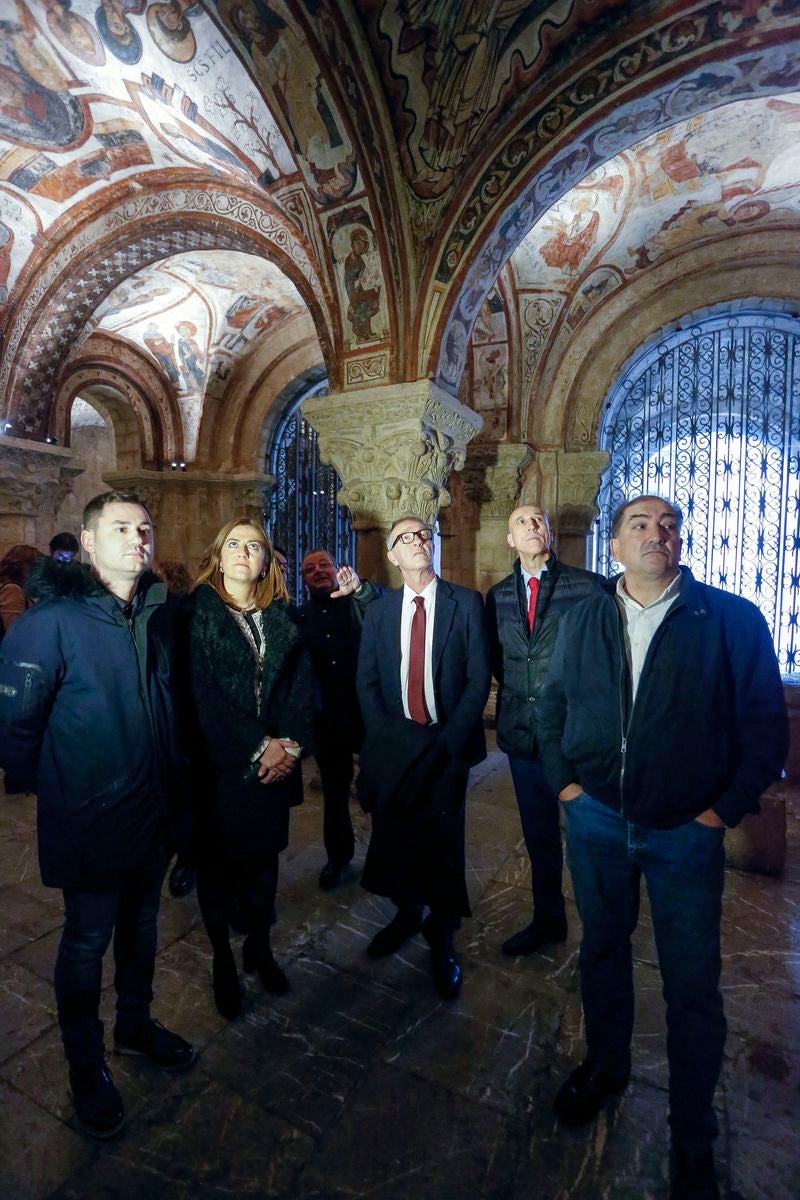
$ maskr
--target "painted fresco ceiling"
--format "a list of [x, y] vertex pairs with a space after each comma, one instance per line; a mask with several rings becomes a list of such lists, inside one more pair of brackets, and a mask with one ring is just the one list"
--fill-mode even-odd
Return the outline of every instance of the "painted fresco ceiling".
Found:
[[[187, 447], [194, 445], [204, 394], [222, 394], [238, 360], [307, 302], [333, 382], [339, 389], [432, 373], [454, 392], [466, 362], [470, 396], [492, 436], [503, 437], [512, 368], [508, 308], [517, 304], [525, 346], [524, 387], [529, 387], [550, 346], [617, 286], [689, 240], [697, 241], [784, 218], [792, 208], [790, 160], [800, 98], [786, 93], [800, 76], [800, 20], [796, 0], [641, 0], [351, 0], [0, 0], [0, 401], [28, 436], [45, 436], [54, 380], [94, 331], [136, 344], [179, 401]], [[276, 268], [254, 275], [253, 256], [213, 248], [232, 212], [243, 237], [274, 245]], [[531, 168], [560, 130], [585, 119], [602, 99], [608, 115], [542, 172]], [[485, 223], [505, 190], [521, 189], [525, 170], [537, 191], [535, 203], [522, 193], [489, 234]], [[668, 118], [740, 96], [775, 93], [779, 98], [748, 101], [676, 124]], [[649, 75], [676, 70], [685, 55], [684, 79], [647, 93]], [[515, 256], [509, 287], [491, 290], [513, 248], [537, 222]], [[611, 157], [643, 131], [675, 126]], [[580, 163], [608, 160], [580, 182]], [[160, 218], [151, 238], [149, 216]]]
[[83, 341], [97, 331], [134, 344], [157, 367], [177, 396], [183, 420], [187, 456], [193, 459], [204, 398], [222, 395], [237, 363], [246, 357], [249, 351], [294, 315], [307, 309], [297, 289], [273, 263], [236, 252], [199, 251], [169, 258], [130, 277], [107, 297], [85, 329]]
[[548, 356], [556, 357], [588, 314], [644, 271], [700, 245], [755, 230], [796, 225], [800, 215], [800, 92], [775, 98], [731, 104], [679, 124], [637, 144], [586, 177], [540, 219], [511, 258], [514, 288], [524, 343], [523, 404], [527, 401], [534, 379]]

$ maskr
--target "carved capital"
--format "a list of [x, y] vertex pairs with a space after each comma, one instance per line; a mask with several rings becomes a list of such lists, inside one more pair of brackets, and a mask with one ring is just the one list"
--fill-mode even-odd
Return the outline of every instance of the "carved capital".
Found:
[[311, 398], [303, 404], [303, 415], [318, 432], [321, 461], [332, 464], [343, 482], [337, 499], [351, 510], [355, 529], [386, 527], [404, 515], [415, 514], [433, 523], [439, 510], [451, 501], [445, 485], [451, 471], [464, 467], [467, 444], [481, 428], [481, 418], [426, 379], [413, 383], [361, 389], [357, 392]]
[[563, 533], [586, 534], [598, 512], [596, 505], [601, 473], [608, 463], [610, 455], [605, 451], [583, 451], [579, 452], [557, 451], [557, 505], [559, 530]]
[[72, 450], [11, 437], [0, 436], [0, 513], [7, 515], [11, 514], [35, 518], [44, 516], [53, 518], [73, 487], [73, 480], [83, 472], [83, 468], [72, 465]]
[[480, 507], [482, 517], [506, 519], [513, 509], [520, 491], [522, 473], [533, 458], [533, 452], [530, 446], [524, 443], [483, 443], [471, 449], [463, 474], [465, 491], [468, 497]]

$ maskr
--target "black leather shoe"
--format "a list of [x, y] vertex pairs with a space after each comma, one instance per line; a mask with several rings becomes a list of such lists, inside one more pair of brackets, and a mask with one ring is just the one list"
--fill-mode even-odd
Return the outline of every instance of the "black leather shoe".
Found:
[[540, 949], [545, 945], [564, 942], [567, 936], [567, 921], [545, 920], [534, 919], [529, 925], [507, 939], [502, 945], [502, 954], [509, 956], [520, 956], [532, 954]]
[[176, 1072], [184, 1070], [192, 1066], [196, 1060], [196, 1053], [191, 1045], [178, 1035], [166, 1029], [153, 1019], [149, 1019], [131, 1030], [115, 1030], [115, 1051], [120, 1054], [139, 1055], [147, 1058], [157, 1066], [167, 1071]]
[[337, 886], [346, 876], [350, 860], [343, 863], [335, 863], [329, 860], [322, 869], [319, 878], [319, 885], [322, 890], [330, 890]]
[[249, 936], [242, 945], [243, 967], [246, 973], [250, 974], [257, 971], [265, 991], [278, 995], [284, 994], [290, 990], [290, 983], [286, 975], [277, 963], [269, 946], [263, 947], [257, 947]]
[[672, 1200], [719, 1200], [720, 1193], [716, 1178], [712, 1146], [690, 1147], [673, 1141], [672, 1154], [672, 1180], [670, 1196]]
[[628, 1085], [629, 1072], [619, 1073], [613, 1072], [595, 1064], [590, 1060], [585, 1060], [568, 1078], [557, 1093], [554, 1103], [554, 1109], [560, 1121], [565, 1124], [583, 1124], [596, 1116], [608, 1096], [621, 1091]]
[[452, 951], [446, 952], [432, 950], [431, 957], [434, 984], [439, 995], [446, 1000], [451, 1000], [455, 998], [460, 990], [463, 980], [463, 969]]
[[217, 1009], [225, 1018], [231, 1020], [236, 1018], [241, 1014], [242, 1000], [240, 984], [232, 952], [228, 949], [214, 954], [212, 972], [214, 996]]
[[170, 894], [176, 898], [181, 898], [189, 894], [195, 886], [195, 868], [176, 863], [169, 876], [168, 887]]
[[367, 953], [371, 958], [378, 959], [392, 955], [409, 939], [417, 934], [421, 928], [421, 919], [416, 913], [412, 914], [399, 910], [391, 922], [376, 934], [367, 946]]
[[76, 1120], [82, 1131], [95, 1138], [111, 1138], [123, 1127], [125, 1119], [124, 1107], [121, 1097], [105, 1064], [101, 1063], [94, 1064], [70, 1063], [69, 1067], [70, 1085], [74, 1101]]

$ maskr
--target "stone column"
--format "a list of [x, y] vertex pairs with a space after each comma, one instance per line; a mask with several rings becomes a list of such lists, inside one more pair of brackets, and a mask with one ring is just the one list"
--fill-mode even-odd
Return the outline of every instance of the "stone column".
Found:
[[256, 472], [225, 474], [191, 469], [184, 471], [141, 470], [133, 472], [108, 472], [104, 478], [110, 488], [135, 492], [147, 506], [155, 525], [157, 558], [182, 561], [193, 574], [205, 550], [226, 522], [240, 515], [263, 525], [269, 494], [275, 482], [272, 476]]
[[445, 484], [452, 470], [463, 469], [467, 444], [482, 426], [481, 418], [427, 379], [416, 382], [362, 389], [357, 392], [311, 398], [302, 405], [303, 416], [318, 431], [321, 460], [332, 465], [343, 481], [337, 500], [349, 508], [358, 537], [358, 571], [365, 577], [390, 582], [390, 569], [386, 559], [385, 535], [393, 522], [404, 515], [417, 515], [433, 524], [440, 509], [451, 503]]
[[607, 451], [592, 451], [538, 450], [535, 454], [523, 484], [521, 502], [540, 502], [548, 511], [556, 538], [559, 557], [566, 563], [583, 567], [586, 559], [586, 541], [591, 526], [597, 515], [596, 503], [601, 473], [610, 459]]
[[516, 553], [507, 545], [508, 517], [517, 503], [523, 471], [534, 456], [531, 447], [524, 443], [482, 443], [471, 448], [463, 474], [465, 491], [479, 509], [479, 524], [474, 543], [474, 575], [471, 585], [484, 592], [510, 572]]
[[81, 468], [72, 465], [73, 453], [68, 448], [0, 435], [0, 556], [14, 543], [28, 543], [46, 551], [49, 540], [56, 531], [54, 526], [57, 512], [72, 489], [74, 478], [83, 472]]

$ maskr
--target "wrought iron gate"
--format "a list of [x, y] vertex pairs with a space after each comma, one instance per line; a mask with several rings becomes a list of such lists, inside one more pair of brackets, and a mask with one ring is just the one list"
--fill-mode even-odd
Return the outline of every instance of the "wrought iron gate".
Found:
[[288, 564], [290, 593], [299, 603], [304, 599], [300, 568], [303, 557], [310, 549], [325, 549], [337, 563], [355, 563], [356, 541], [347, 510], [337, 505], [336, 496], [341, 483], [332, 466], [320, 464], [317, 433], [303, 418], [299, 407], [305, 399], [324, 390], [324, 385], [309, 390], [294, 403], [277, 428], [269, 455], [268, 470], [276, 477], [276, 484], [270, 498], [270, 529], [274, 543], [286, 550]]
[[609, 518], [618, 504], [642, 491], [677, 501], [684, 513], [684, 559], [698, 578], [751, 599], [761, 610], [771, 628], [782, 672], [800, 670], [800, 634], [798, 630], [798, 588], [800, 584], [800, 318], [776, 312], [727, 306], [667, 335], [631, 359], [609, 397], [599, 440], [612, 459], [602, 478], [599, 499], [600, 516], [593, 554], [595, 569], [610, 575], [613, 566], [608, 551]]

